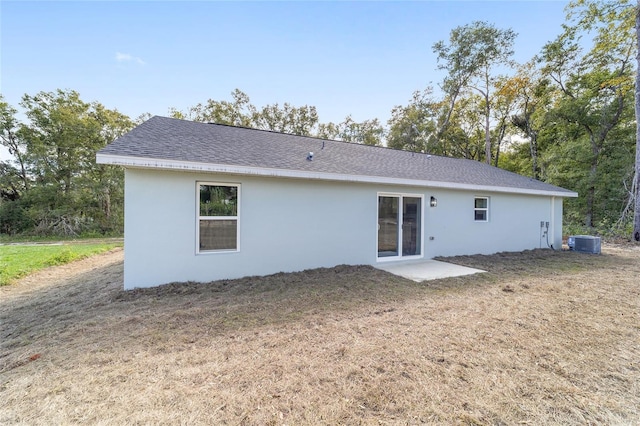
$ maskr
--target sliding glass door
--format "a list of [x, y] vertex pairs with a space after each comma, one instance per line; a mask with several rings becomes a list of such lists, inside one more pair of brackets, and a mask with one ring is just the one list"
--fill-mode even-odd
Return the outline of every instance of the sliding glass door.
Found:
[[399, 195], [378, 195], [378, 258], [396, 258], [416, 256], [421, 256], [422, 240], [422, 197]]

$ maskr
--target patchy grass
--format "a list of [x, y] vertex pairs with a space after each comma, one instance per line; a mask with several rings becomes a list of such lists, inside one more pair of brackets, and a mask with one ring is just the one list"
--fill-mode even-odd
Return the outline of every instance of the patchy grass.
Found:
[[73, 244], [65, 243], [47, 245], [0, 245], [0, 286], [9, 284], [16, 279], [46, 267], [60, 265], [110, 250], [116, 247], [122, 246], [122, 243], [77, 243]]
[[112, 235], [103, 235], [92, 233], [82, 234], [78, 236], [34, 235], [22, 234], [13, 235], [0, 233], [0, 244], [31, 243], [57, 243], [62, 242], [70, 244], [75, 244], [109, 242], [123, 242], [123, 235], [114, 234]]
[[340, 267], [204, 284], [173, 284], [153, 289], [122, 292], [121, 251], [42, 271], [0, 291], [0, 423], [53, 424], [84, 423], [116, 424], [133, 423], [228, 424], [538, 424], [640, 424], [640, 250], [605, 246], [602, 256], [538, 250], [523, 253], [447, 258], [452, 262], [489, 271], [485, 273], [418, 284], [369, 267]]

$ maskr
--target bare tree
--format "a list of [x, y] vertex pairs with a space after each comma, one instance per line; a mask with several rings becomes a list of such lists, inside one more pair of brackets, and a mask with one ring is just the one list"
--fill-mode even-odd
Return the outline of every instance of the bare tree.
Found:
[[635, 168], [635, 187], [633, 193], [635, 200], [634, 225], [633, 228], [633, 240], [640, 243], [640, 126], [639, 122], [640, 118], [640, 0], [638, 0], [635, 10], [635, 24], [637, 48], [636, 55], [637, 65], [636, 70], [635, 93], [635, 105], [636, 127], [636, 145]]

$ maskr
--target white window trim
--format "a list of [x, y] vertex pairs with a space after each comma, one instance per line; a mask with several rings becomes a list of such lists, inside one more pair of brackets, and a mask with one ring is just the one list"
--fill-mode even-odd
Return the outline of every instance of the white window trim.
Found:
[[[475, 196], [473, 200], [474, 222], [478, 222], [483, 223], [489, 222], [490, 198], [491, 197], [485, 196]], [[486, 201], [486, 208], [477, 208], [475, 207], [475, 203], [477, 199], [485, 199]], [[486, 211], [485, 220], [478, 220], [475, 215], [477, 211]]]
[[[234, 253], [240, 251], [240, 235], [241, 229], [240, 225], [241, 203], [241, 183], [220, 182], [196, 181], [196, 196], [195, 225], [196, 231], [195, 246], [197, 255], [207, 255], [225, 253]], [[200, 186], [202, 185], [236, 187], [237, 201], [236, 212], [236, 216], [200, 216]], [[236, 249], [207, 250], [200, 250], [200, 220], [236, 220]]]
[[[377, 192], [376, 201], [376, 241], [375, 254], [377, 262], [389, 262], [403, 260], [412, 260], [424, 258], [424, 218], [425, 212], [424, 201], [425, 197], [424, 194], [414, 193]], [[399, 228], [398, 241], [399, 255], [395, 256], [383, 257], [378, 257], [378, 237], [379, 215], [378, 201], [380, 196], [385, 197], [398, 197], [400, 203], [403, 197], [417, 198], [421, 198], [421, 209], [420, 218], [421, 222], [420, 227], [421, 231], [420, 240], [420, 255], [406, 256], [402, 256], [402, 244], [403, 238], [401, 225]]]

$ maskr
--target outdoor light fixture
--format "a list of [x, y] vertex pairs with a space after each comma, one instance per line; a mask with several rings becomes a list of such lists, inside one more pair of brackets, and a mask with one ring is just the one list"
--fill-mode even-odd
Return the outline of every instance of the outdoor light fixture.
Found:
[[435, 197], [431, 196], [430, 199], [430, 207], [436, 207], [437, 205], [437, 199]]

